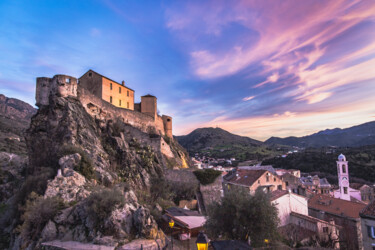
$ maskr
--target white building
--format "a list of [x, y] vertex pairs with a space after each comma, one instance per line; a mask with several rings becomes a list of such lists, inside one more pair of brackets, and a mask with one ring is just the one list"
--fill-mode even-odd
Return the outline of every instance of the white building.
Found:
[[360, 191], [349, 187], [349, 176], [348, 161], [346, 161], [346, 157], [342, 154], [340, 154], [338, 158], [337, 165], [338, 180], [339, 188], [338, 190], [334, 190], [334, 197], [337, 198], [350, 201], [353, 197], [354, 198], [358, 200], [361, 201], [361, 195]]

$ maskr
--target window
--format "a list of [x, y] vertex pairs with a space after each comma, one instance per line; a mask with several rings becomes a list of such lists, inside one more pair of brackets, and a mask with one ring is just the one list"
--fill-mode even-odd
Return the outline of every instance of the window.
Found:
[[269, 182], [269, 176], [266, 176], [266, 182]]
[[129, 110], [129, 102], [127, 102], [127, 107]]
[[278, 190], [282, 190], [282, 185], [278, 185]]
[[258, 180], [258, 184], [260, 184], [260, 180]]
[[368, 237], [375, 239], [375, 228], [372, 226], [367, 226]]
[[110, 83], [110, 90], [112, 90], [112, 83]]
[[276, 182], [276, 178], [274, 178], [274, 182]]
[[323, 194], [323, 190], [321, 190], [321, 194]]
[[129, 91], [127, 91], [127, 95], [129, 98]]
[[286, 183], [285, 181], [287, 187], [289, 184], [286, 180]]
[[121, 106], [121, 100], [119, 100], [119, 106]]
[[119, 87], [119, 93], [121, 93], [121, 87]]
[[89, 76], [90, 77], [92, 77], [92, 73], [90, 71]]
[[328, 233], [328, 227], [323, 227], [323, 231], [324, 233]]
[[346, 166], [344, 165], [342, 165], [342, 172], [345, 173], [346, 173]]
[[112, 96], [110, 96], [110, 103], [112, 103]]
[[66, 78], [65, 81], [66, 83], [70, 83], [71, 81], [71, 79], [70, 78]]
[[348, 192], [347, 187], [344, 187], [343, 190], [344, 190], [344, 194], [347, 194]]

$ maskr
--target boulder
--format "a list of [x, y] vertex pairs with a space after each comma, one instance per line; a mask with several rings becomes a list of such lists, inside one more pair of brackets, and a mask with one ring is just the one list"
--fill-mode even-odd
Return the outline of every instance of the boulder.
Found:
[[57, 235], [57, 231], [55, 223], [54, 223], [50, 220], [44, 228], [41, 235], [43, 241], [48, 241], [53, 240], [55, 239]]

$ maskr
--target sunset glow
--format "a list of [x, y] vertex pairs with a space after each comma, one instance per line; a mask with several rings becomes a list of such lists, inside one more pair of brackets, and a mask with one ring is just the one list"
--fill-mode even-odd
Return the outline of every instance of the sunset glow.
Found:
[[101, 1], [49, 1], [37, 2], [4, 0], [0, 5], [0, 93], [35, 104], [34, 96], [35, 77], [65, 74], [79, 77], [90, 68], [120, 82], [124, 80], [129, 87], [135, 89], [136, 102], [141, 95], [150, 93], [157, 96], [160, 111], [173, 117], [174, 135], [186, 134], [199, 127], [218, 126], [231, 132], [262, 140], [275, 136], [302, 136], [328, 128], [343, 128], [375, 120], [375, 1], [369, 0], [302, 0], [216, 1], [139, 1], [129, 2], [105, 0]]

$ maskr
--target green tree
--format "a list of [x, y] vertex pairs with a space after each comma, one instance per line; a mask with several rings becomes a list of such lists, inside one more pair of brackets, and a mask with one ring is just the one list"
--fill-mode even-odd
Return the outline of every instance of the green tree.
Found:
[[274, 240], [278, 236], [277, 231], [278, 219], [277, 208], [271, 203], [267, 194], [260, 190], [259, 190], [253, 195], [251, 195], [243, 189], [233, 189], [226, 194], [221, 203], [212, 203], [208, 208], [208, 219], [206, 222], [205, 227], [208, 234], [213, 238], [217, 238], [220, 236], [226, 239], [245, 240], [250, 237], [253, 246], [259, 246], [263, 245], [264, 239]]

